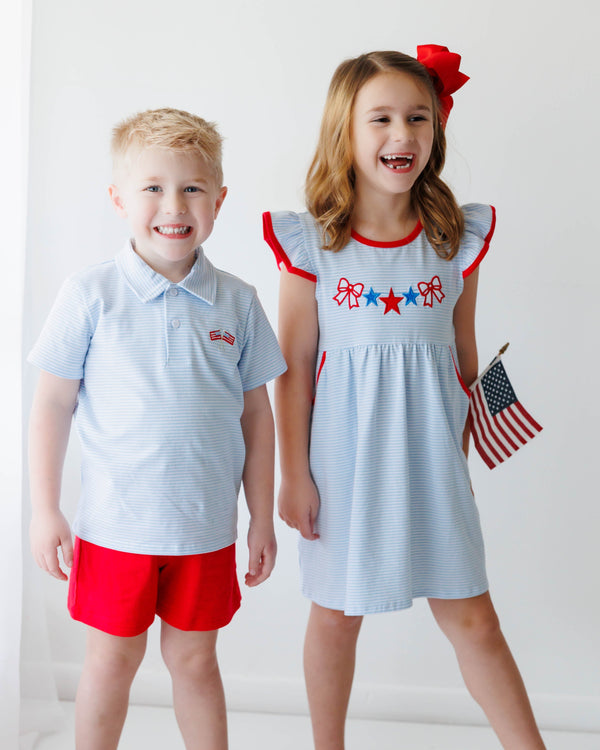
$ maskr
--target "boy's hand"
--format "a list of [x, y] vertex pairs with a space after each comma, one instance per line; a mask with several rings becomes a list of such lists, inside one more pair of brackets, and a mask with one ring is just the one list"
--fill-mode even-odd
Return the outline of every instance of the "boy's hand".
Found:
[[277, 545], [272, 520], [268, 520], [262, 523], [251, 521], [248, 536], [249, 558], [249, 567], [245, 577], [246, 586], [252, 587], [260, 584], [270, 576], [275, 564]]
[[278, 502], [279, 514], [281, 519], [289, 526], [298, 530], [303, 537], [308, 540], [314, 540], [319, 538], [319, 534], [315, 532], [314, 527], [320, 504], [318, 491], [311, 477], [307, 475], [302, 481], [296, 481], [282, 480]]
[[60, 580], [68, 580], [67, 574], [61, 569], [57, 551], [58, 547], [62, 547], [62, 555], [65, 566], [69, 568], [73, 565], [73, 546], [70, 526], [60, 510], [48, 512], [35, 512], [30, 525], [30, 540], [33, 557], [40, 568]]

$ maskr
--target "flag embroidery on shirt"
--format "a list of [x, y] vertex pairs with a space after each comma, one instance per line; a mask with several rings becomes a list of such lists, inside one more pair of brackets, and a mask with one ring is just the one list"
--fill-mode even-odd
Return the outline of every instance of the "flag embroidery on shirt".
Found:
[[228, 344], [233, 346], [235, 342], [235, 336], [229, 332], [225, 330], [218, 329], [209, 332], [210, 340], [213, 341], [224, 341]]
[[502, 363], [499, 354], [471, 386], [471, 396], [469, 408], [469, 420], [475, 446], [481, 457], [490, 469], [500, 464], [537, 435], [543, 429], [519, 402]]

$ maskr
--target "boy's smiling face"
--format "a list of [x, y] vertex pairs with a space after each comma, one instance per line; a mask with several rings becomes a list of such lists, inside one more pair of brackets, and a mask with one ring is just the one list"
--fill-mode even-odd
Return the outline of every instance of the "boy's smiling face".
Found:
[[117, 184], [110, 185], [109, 194], [117, 213], [129, 221], [137, 254], [156, 271], [173, 282], [181, 281], [190, 272], [195, 260], [195, 249], [208, 238], [228, 189], [217, 185], [213, 171], [199, 155], [190, 151], [179, 151], [157, 148], [141, 148], [127, 155], [127, 165], [122, 166]]

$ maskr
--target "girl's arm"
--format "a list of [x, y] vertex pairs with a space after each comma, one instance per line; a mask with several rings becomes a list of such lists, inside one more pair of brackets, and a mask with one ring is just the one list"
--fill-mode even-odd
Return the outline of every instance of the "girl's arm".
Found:
[[67, 580], [67, 576], [59, 564], [57, 548], [61, 547], [64, 562], [69, 568], [72, 564], [73, 550], [70, 526], [60, 510], [61, 483], [63, 466], [73, 414], [81, 381], [61, 378], [46, 372], [41, 371], [31, 411], [29, 438], [29, 457], [31, 496], [33, 512], [30, 528], [31, 550], [38, 566], [60, 580]]
[[264, 385], [244, 393], [244, 408], [241, 420], [241, 424], [246, 450], [246, 456], [243, 474], [244, 491], [250, 515], [250, 524], [248, 533], [249, 563], [245, 581], [248, 586], [256, 586], [268, 578], [274, 567], [277, 547], [274, 533], [273, 514], [274, 474], [274, 446], [275, 440], [273, 418], [266, 386]]
[[309, 461], [309, 436], [318, 341], [318, 322], [314, 283], [295, 274], [281, 270], [279, 310], [279, 342], [288, 367], [287, 371], [277, 379], [275, 387], [277, 429], [279, 441], [282, 481], [279, 497], [279, 516], [290, 526], [299, 530], [305, 539], [315, 539], [319, 537], [313, 530], [319, 506], [318, 492], [310, 474]]
[[[478, 269], [476, 269], [464, 280], [464, 289], [455, 306], [453, 318], [454, 322], [456, 346], [458, 358], [458, 366], [463, 380], [467, 386], [471, 385], [478, 376], [478, 360], [475, 329], [475, 315], [478, 279]], [[463, 431], [463, 450], [468, 456], [469, 439], [470, 433], [468, 420]]]

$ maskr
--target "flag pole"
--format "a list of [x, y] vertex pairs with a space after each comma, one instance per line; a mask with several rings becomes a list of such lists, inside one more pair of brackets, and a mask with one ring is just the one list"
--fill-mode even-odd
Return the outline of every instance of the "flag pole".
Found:
[[498, 362], [501, 356], [505, 353], [509, 346], [509, 341], [503, 346], [502, 346], [496, 356], [469, 387], [468, 389], [472, 391], [481, 380], [484, 375]]

